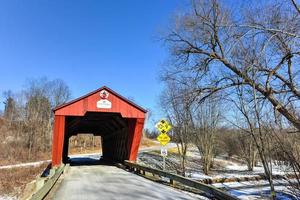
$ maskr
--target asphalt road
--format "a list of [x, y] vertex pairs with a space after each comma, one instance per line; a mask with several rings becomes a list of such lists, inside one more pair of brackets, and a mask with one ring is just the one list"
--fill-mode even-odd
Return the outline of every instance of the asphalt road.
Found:
[[137, 200], [141, 199], [146, 200], [158, 199], [167, 200], [181, 199], [185, 200], [200, 199], [196, 195], [182, 192], [173, 188], [151, 181], [118, 168], [114, 166], [104, 165], [94, 165], [95, 163], [85, 160], [84, 162], [90, 165], [77, 165], [75, 162], [69, 169], [69, 170], [63, 177], [51, 199], [60, 200], [62, 199], [67, 200], [91, 200], [95, 199], [114, 200]]

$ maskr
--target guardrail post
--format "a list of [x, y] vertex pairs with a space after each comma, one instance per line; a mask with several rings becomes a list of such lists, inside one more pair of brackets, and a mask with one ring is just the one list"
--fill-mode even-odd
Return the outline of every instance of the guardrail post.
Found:
[[170, 179], [170, 184], [173, 185], [174, 185], [174, 183], [173, 179]]
[[[46, 182], [43, 181], [46, 179], [38, 179], [37, 182], [37, 188], [40, 188], [31, 196], [30, 200], [40, 200], [44, 199], [44, 198], [48, 193], [54, 185], [59, 178], [62, 173], [63, 173], [65, 165], [61, 165], [60, 167], [55, 169], [51, 169], [48, 177]], [[40, 184], [39, 182], [40, 180]]]
[[68, 171], [70, 166], [69, 162], [68, 164], [66, 164], [64, 169], [63, 172], [65, 175]]
[[41, 188], [42, 188], [45, 182], [45, 179], [40, 177], [36, 180], [36, 191], [37, 191]]
[[51, 168], [49, 173], [49, 177], [51, 177], [55, 174], [56, 168]]

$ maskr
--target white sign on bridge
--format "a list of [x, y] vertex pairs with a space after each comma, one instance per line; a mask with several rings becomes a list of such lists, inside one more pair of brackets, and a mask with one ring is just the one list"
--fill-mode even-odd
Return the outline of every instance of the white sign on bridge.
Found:
[[110, 109], [112, 106], [112, 104], [108, 99], [109, 94], [108, 91], [104, 90], [101, 90], [100, 93], [100, 99], [101, 97], [100, 101], [97, 102], [97, 108], [101, 108]]

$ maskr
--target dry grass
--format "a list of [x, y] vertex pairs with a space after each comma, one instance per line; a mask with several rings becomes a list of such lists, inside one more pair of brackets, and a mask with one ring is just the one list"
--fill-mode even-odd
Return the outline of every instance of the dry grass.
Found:
[[172, 147], [174, 148], [168, 148], [168, 153], [171, 153], [178, 154], [178, 148], [176, 147]]
[[0, 169], [0, 195], [18, 196], [21, 194], [25, 187], [27, 183], [31, 182], [32, 180], [36, 179], [37, 176], [42, 174], [42, 173], [47, 166], [49, 164], [45, 163], [39, 166], [23, 167], [22, 167], [10, 169]]
[[22, 163], [32, 162], [36, 161], [47, 160], [51, 158], [51, 150], [47, 151], [48, 152], [37, 151], [32, 154], [31, 158], [29, 158], [27, 149], [23, 147], [21, 147], [21, 144], [0, 144], [0, 166], [10, 165]]
[[146, 147], [157, 146], [160, 144], [158, 143], [154, 140], [148, 138], [144, 136], [143, 136], [141, 140], [140, 147]]
[[[101, 147], [97, 145], [98, 146], [92, 147], [84, 147], [86, 148], [80, 147], [70, 147], [69, 151], [69, 155], [80, 154], [97, 153], [102, 153], [102, 151]], [[156, 141], [148, 138], [144, 136], [145, 137], [142, 137], [140, 145], [140, 148], [146, 147], [159, 146], [160, 144]]]
[[86, 148], [74, 147], [69, 149], [69, 155], [80, 154], [96, 153], [102, 153], [102, 149], [98, 146], [99, 147], [84, 147]]

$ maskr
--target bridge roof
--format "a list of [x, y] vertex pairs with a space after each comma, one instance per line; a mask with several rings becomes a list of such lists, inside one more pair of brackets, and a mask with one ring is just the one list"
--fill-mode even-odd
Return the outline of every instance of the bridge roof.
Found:
[[[144, 115], [147, 111], [147, 110], [138, 105], [109, 88], [105, 86], [102, 87], [87, 94], [64, 104], [60, 105], [53, 109], [56, 115], [83, 115], [87, 112], [89, 111], [94, 112], [119, 112], [125, 117], [136, 117]], [[119, 105], [115, 105], [115, 108], [109, 109], [102, 109], [104, 108], [97, 109], [95, 103], [100, 99], [97, 94], [101, 92], [102, 90], [106, 90], [109, 94], [110, 95], [108, 99], [108, 100], [112, 101], [113, 104], [117, 104]], [[125, 111], [128, 114], [124, 114]], [[89, 104], [94, 104], [92, 105]], [[139, 113], [137, 114], [134, 113]]]

